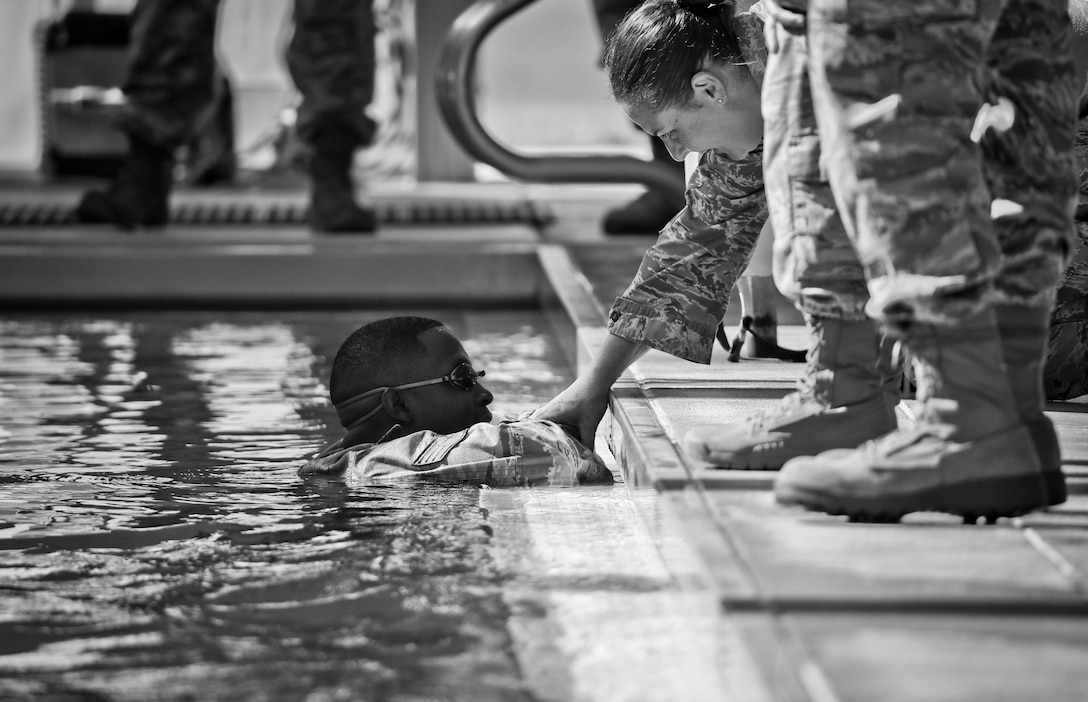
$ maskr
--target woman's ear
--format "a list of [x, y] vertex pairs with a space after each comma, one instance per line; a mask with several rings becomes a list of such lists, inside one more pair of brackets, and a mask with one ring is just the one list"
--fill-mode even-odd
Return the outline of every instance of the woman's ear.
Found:
[[707, 103], [724, 104], [728, 99], [726, 87], [721, 77], [706, 69], [695, 72], [690, 81], [694, 99], [698, 102]]
[[400, 391], [391, 388], [383, 393], [381, 397], [381, 403], [386, 414], [396, 422], [403, 425], [409, 424], [412, 420], [412, 414], [410, 410], [404, 402], [404, 397]]

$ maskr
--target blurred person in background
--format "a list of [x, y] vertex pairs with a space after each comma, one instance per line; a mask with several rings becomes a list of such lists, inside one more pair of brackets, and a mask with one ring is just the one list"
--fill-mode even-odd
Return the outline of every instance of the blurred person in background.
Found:
[[[129, 141], [129, 152], [118, 174], [105, 190], [86, 191], [76, 210], [78, 220], [87, 223], [110, 223], [121, 229], [164, 227], [168, 220], [176, 150], [192, 138], [201, 114], [212, 99], [215, 86], [215, 40], [219, 0], [139, 0], [132, 12], [127, 74], [122, 87], [126, 98], [117, 122]], [[374, 212], [357, 204], [351, 170], [356, 149], [371, 142], [377, 126], [364, 112], [373, 97], [375, 60], [375, 28], [371, 0], [294, 0], [293, 17], [294, 31], [285, 56], [291, 77], [302, 98], [296, 125], [298, 136], [310, 149], [308, 167], [311, 189], [309, 217], [311, 229], [322, 232], [372, 232], [377, 228]]]

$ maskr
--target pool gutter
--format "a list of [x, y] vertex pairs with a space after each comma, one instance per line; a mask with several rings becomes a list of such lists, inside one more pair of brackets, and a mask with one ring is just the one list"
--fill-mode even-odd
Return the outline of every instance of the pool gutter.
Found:
[[255, 237], [225, 230], [203, 233], [200, 238], [141, 234], [120, 238], [114, 233], [35, 232], [36, 236], [6, 237], [0, 250], [0, 307], [7, 309], [71, 308], [75, 307], [232, 308], [236, 309], [358, 306], [387, 307], [422, 305], [488, 307], [536, 306], [546, 284], [537, 257], [535, 243], [520, 230], [504, 241], [495, 234], [466, 241], [466, 237], [416, 236], [388, 239], [360, 236], [308, 237], [286, 232]]

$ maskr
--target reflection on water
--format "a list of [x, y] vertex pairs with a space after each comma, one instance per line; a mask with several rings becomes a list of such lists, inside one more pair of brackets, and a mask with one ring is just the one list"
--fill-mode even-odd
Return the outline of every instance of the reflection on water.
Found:
[[[419, 700], [528, 700], [511, 651], [502, 593], [503, 577], [489, 550], [490, 528], [476, 488], [348, 488], [338, 480], [302, 481], [294, 472], [301, 461], [339, 433], [325, 396], [328, 367], [341, 340], [361, 323], [389, 312], [253, 314], [215, 312], [52, 317], [6, 317], [0, 326], [0, 698], [136, 700]], [[541, 403], [569, 382], [569, 372], [540, 315], [529, 312], [442, 313], [435, 313], [462, 337], [503, 409], [519, 410]]]

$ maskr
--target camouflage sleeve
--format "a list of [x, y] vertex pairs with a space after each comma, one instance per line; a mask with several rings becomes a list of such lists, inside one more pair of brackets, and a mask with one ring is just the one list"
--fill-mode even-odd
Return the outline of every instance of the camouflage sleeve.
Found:
[[761, 2], [755, 2], [747, 12], [739, 13], [734, 20], [734, 25], [741, 53], [750, 72], [757, 83], [761, 84], [765, 73], [768, 53], [764, 36], [764, 26], [766, 19], [767, 11]]
[[648, 250], [632, 283], [613, 306], [610, 315], [609, 331], [618, 336], [693, 362], [709, 364], [716, 327], [725, 312], [733, 285], [747, 266], [768, 213], [763, 184], [762, 150], [758, 149], [737, 162], [713, 151], [704, 153], [687, 189], [685, 207], [662, 231], [655, 245]]

